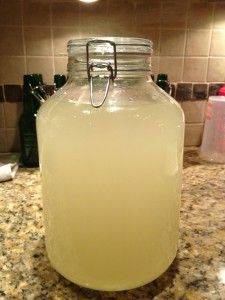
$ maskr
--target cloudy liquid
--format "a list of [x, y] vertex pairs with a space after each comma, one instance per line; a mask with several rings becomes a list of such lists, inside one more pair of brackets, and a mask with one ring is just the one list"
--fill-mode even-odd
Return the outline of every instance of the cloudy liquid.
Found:
[[124, 290], [140, 286], [153, 280], [166, 270], [175, 257], [177, 248], [182, 150], [183, 139], [180, 110], [171, 103], [121, 107], [102, 107], [97, 109], [85, 104], [75, 105], [59, 101], [54, 109], [54, 115], [49, 122], [47, 110], [44, 105], [38, 120], [38, 132], [46, 233], [46, 242], [48, 255], [53, 267], [70, 280], [82, 286], [105, 291]]

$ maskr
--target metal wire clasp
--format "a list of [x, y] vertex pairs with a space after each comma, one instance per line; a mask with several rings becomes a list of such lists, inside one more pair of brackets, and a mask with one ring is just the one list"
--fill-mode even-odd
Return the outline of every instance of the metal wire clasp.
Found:
[[[110, 80], [114, 80], [116, 78], [117, 74], [117, 64], [116, 49], [116, 45], [114, 42], [107, 40], [101, 40], [95, 39], [97, 40], [92, 40], [88, 42], [87, 41], [86, 47], [87, 67], [87, 71], [88, 79], [90, 83], [90, 88], [91, 104], [93, 107], [98, 108], [102, 106], [106, 99], [108, 94], [110, 84]], [[89, 46], [92, 44], [104, 44], [106, 43], [110, 44], [113, 48], [114, 68], [114, 70], [111, 64], [112, 63], [94, 63], [90, 62]], [[100, 77], [107, 78], [105, 93], [102, 101], [98, 104], [93, 103], [95, 102], [93, 96], [93, 78], [97, 78], [95, 77]], [[95, 69], [93, 68], [106, 69], [109, 73], [109, 75], [105, 75], [101, 76], [100, 75], [92, 76], [91, 73]]]

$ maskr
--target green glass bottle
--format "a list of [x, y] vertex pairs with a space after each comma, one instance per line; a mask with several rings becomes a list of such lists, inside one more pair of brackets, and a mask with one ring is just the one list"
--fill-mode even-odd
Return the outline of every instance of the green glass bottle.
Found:
[[21, 147], [21, 154], [20, 161], [23, 166], [30, 167], [36, 167], [39, 165], [38, 156], [37, 135], [36, 130], [36, 113], [40, 106], [40, 103], [31, 92], [31, 88], [35, 89], [38, 84], [40, 78], [39, 78], [37, 74], [32, 74], [30, 75], [24, 75], [23, 94], [23, 112], [20, 119], [19, 124], [20, 135]]
[[168, 75], [166, 74], [158, 74], [156, 84], [166, 92], [169, 94], [171, 93], [171, 86], [168, 80]]
[[54, 82], [55, 90], [57, 90], [63, 86], [66, 82], [66, 76], [63, 74], [55, 74], [54, 77]]

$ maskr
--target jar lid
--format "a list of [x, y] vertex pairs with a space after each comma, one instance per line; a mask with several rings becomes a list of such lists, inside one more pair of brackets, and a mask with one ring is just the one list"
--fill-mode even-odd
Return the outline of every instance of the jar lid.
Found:
[[150, 55], [152, 51], [153, 44], [151, 40], [133, 37], [92, 37], [90, 38], [74, 39], [69, 41], [67, 45], [68, 55], [71, 56], [75, 54], [85, 52], [87, 43], [97, 40], [106, 41], [106, 43], [91, 43], [90, 52], [97, 54], [112, 54], [114, 50], [113, 48], [107, 41], [113, 42], [116, 46], [116, 50], [117, 54], [141, 54]]

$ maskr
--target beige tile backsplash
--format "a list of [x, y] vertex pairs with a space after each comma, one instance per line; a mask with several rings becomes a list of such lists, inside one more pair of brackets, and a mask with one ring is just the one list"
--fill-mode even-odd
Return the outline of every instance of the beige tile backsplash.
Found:
[[[73, 38], [79, 38], [93, 36], [135, 36], [150, 39], [154, 42], [154, 51], [152, 59], [152, 68], [155, 75], [160, 72], [167, 73], [171, 82], [191, 82], [195, 83], [216, 82], [225, 82], [225, 1], [199, 0], [176, 1], [164, 0], [100, 0], [91, 4], [84, 4], [77, 0], [1, 0], [0, 5], [0, 85], [9, 84], [22, 84], [23, 73], [42, 73], [46, 84], [52, 84], [54, 73], [66, 73], [67, 58], [66, 53], [66, 47], [67, 41]], [[22, 107], [21, 103], [0, 102], [0, 152], [19, 150], [19, 138], [17, 126]], [[205, 105], [205, 100], [197, 101], [193, 100], [181, 103], [186, 117], [186, 126], [185, 145], [200, 145], [203, 129]]]
[[[21, 2], [22, 7], [22, 11], [23, 21], [24, 26], [34, 26], [32, 25], [39, 26], [50, 26], [50, 2], [47, 0], [24, 0], [20, 1], [18, 0], [16, 1]], [[12, 8], [13, 10], [13, 6], [12, 4]], [[11, 2], [11, 0], [10, 1], [7, 2]]]
[[171, 1], [172, 2], [166, 2], [162, 3], [162, 20], [161, 24], [163, 28], [171, 28], [178, 29], [176, 28], [185, 29], [186, 25], [187, 9], [187, 2], [179, 1], [175, 2], [175, 3]]
[[184, 112], [185, 116], [185, 122], [189, 124], [190, 123], [204, 123], [205, 116], [206, 102], [208, 101], [204, 100], [199, 100], [201, 101], [185, 101], [181, 103], [181, 106]]
[[1, 77], [0, 75], [1, 80], [1, 84], [22, 84], [23, 78], [23, 74], [24, 74], [28, 71], [25, 67], [26, 58], [23, 56], [5, 56], [7, 57], [2, 56], [1, 58], [0, 56], [0, 69]]
[[211, 39], [211, 31], [209, 30], [193, 30], [191, 29], [187, 31], [186, 49], [185, 52], [186, 56], [208, 56], [209, 54], [210, 45]]
[[[187, 82], [194, 78], [194, 81], [203, 82], [212, 78], [221, 81], [218, 77], [224, 72], [223, 66], [217, 63], [214, 69], [211, 59], [218, 57], [225, 58], [225, 41], [224, 37], [225, 29], [225, 4], [220, 1], [169, 1], [161, 0], [157, 1], [147, 0], [100, 0], [91, 4], [86, 4], [76, 0], [12, 0], [8, 1], [0, 1], [1, 14], [0, 23], [1, 31], [0, 56], [4, 56], [4, 72], [3, 83], [9, 83], [9, 78], [12, 84], [20, 83], [21, 69], [24, 74], [34, 70], [38, 60], [38, 72], [42, 71], [46, 83], [52, 84], [53, 72], [57, 69], [65, 70], [66, 66], [62, 67], [62, 63], [67, 61], [58, 59], [62, 53], [66, 53], [66, 44], [69, 39], [90, 36], [137, 36], [152, 39], [154, 43], [154, 56], [159, 58], [153, 60], [153, 69], [158, 71], [158, 66], [154, 66], [154, 62], [160, 65], [160, 71], [164, 61], [168, 65], [164, 67], [167, 71], [172, 82], [177, 80]], [[180, 66], [173, 70], [168, 60], [174, 61], [176, 57], [181, 61]], [[14, 69], [10, 67], [17, 58], [20, 62], [15, 65], [19, 70], [18, 75], [12, 74]], [[196, 71], [193, 65], [187, 66], [194, 58], [197, 62]], [[49, 69], [44, 63], [50, 61]], [[21, 66], [22, 57], [25, 58]], [[36, 58], [40, 56], [47, 59]], [[215, 75], [211, 74], [212, 68]], [[198, 59], [204, 56], [204, 60]], [[198, 69], [203, 68], [201, 73]], [[191, 75], [192, 71], [196, 73]]]
[[225, 13], [225, 2], [223, 1], [218, 1], [218, 3], [216, 4], [214, 16], [214, 28], [224, 29], [225, 27], [225, 17], [224, 19]]
[[78, 1], [70, 2], [64, 2], [66, 3], [60, 2], [54, 2], [54, 0], [51, 6], [52, 10], [52, 25], [55, 26], [65, 26], [72, 27], [74, 28], [79, 27], [80, 11], [79, 7], [80, 7], [79, 3]]
[[57, 56], [64, 53], [66, 56], [67, 54], [67, 43], [64, 41], [68, 41], [75, 37], [76, 38], [77, 38], [81, 37], [80, 32], [81, 31], [77, 28], [69, 27], [54, 27], [53, 30], [53, 37], [54, 51], [54, 55]]
[[190, 4], [188, 14], [188, 28], [203, 29], [208, 29], [212, 28], [213, 22], [213, 15], [214, 7], [215, 3], [209, 3], [214, 1], [189, 1], [191, 2], [195, 2]]
[[[5, 1], [3, 0], [1, 1], [0, 2], [0, 10], [1, 14], [0, 21], [0, 25], [22, 25], [22, 16], [20, 12], [21, 10], [21, 6], [20, 1], [16, 0]], [[13, 6], [13, 10], [12, 8]]]
[[209, 58], [208, 72], [207, 77], [207, 81], [214, 82], [225, 82], [225, 57], [220, 58], [216, 57], [213, 57]]
[[207, 58], [203, 57], [197, 57], [190, 58], [192, 57], [186, 57], [184, 60], [183, 79], [187, 82], [204, 82], [206, 81], [207, 69]]
[[185, 31], [183, 30], [170, 30], [162, 29], [161, 32], [160, 51], [160, 55], [163, 56], [184, 56], [185, 42]]
[[[213, 30], [212, 35], [211, 46], [210, 51], [210, 55], [213, 56], [224, 56], [225, 42], [225, 30], [221, 30], [216, 29], [218, 30]], [[225, 14], [224, 17], [225, 19]]]
[[3, 26], [2, 28], [1, 26], [1, 32], [0, 55], [11, 56], [15, 55], [16, 56], [24, 55], [23, 40], [22, 29], [21, 25], [20, 27]]
[[22, 111], [22, 102], [5, 102], [4, 105], [5, 124], [5, 127], [8, 128], [16, 128], [18, 125], [19, 119], [21, 115]]
[[54, 60], [52, 56], [47, 57], [35, 56], [29, 56], [26, 61], [27, 63], [27, 73], [39, 73], [43, 74], [45, 82], [48, 83], [52, 83], [54, 70]]
[[52, 56], [52, 47], [51, 34], [50, 27], [43, 28], [35, 27], [26, 27], [24, 30], [26, 53], [27, 56]]
[[55, 57], [54, 59], [55, 73], [58, 74], [66, 74], [67, 70], [67, 57]]
[[3, 105], [5, 104], [1, 103], [0, 104], [0, 129], [5, 128], [5, 122], [4, 113], [4, 109]]
[[[153, 28], [159, 28], [161, 25], [161, 16], [162, 6], [160, 2], [161, 1], [154, 1], [138, 0], [140, 1], [136, 1], [135, 12], [135, 17], [136, 23], [134, 24], [138, 27], [143, 27], [147, 30], [152, 27]], [[112, 1], [109, 1], [109, 4], [114, 1], [110, 0]]]
[[18, 152], [20, 149], [20, 143], [19, 132], [18, 128], [7, 128], [6, 131], [6, 142], [7, 152]]
[[159, 67], [159, 73], [163, 73], [170, 74], [170, 80], [174, 82], [178, 82], [181, 81], [182, 77], [182, 73], [183, 59], [180, 57], [162, 57], [160, 58]]
[[202, 123], [193, 123], [191, 124], [186, 124], [185, 129], [185, 137], [184, 142], [185, 146], [200, 146], [201, 144], [203, 132], [204, 124]]
[[7, 150], [6, 138], [6, 134], [5, 129], [1, 129], [0, 127], [0, 153], [6, 152], [8, 149]]

